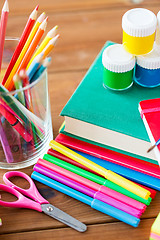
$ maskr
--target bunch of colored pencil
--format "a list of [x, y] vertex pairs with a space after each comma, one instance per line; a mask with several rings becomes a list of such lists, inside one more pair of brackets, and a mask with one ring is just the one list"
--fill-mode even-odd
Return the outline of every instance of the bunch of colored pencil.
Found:
[[[3, 128], [3, 124], [6, 120], [12, 126], [25, 141], [27, 143], [31, 143], [36, 148], [38, 143], [43, 139], [44, 131], [44, 122], [38, 117], [34, 111], [32, 95], [31, 94], [30, 85], [42, 75], [51, 62], [51, 57], [48, 56], [54, 48], [59, 37], [57, 30], [58, 26], [53, 27], [46, 35], [42, 42], [40, 42], [47, 26], [48, 17], [46, 17], [44, 11], [37, 19], [39, 4], [32, 12], [29, 17], [17, 45], [0, 85], [0, 112], [1, 116], [0, 121], [0, 140], [5, 154], [6, 160], [9, 163], [14, 162], [13, 156]], [[0, 26], [0, 73], [1, 71], [3, 54], [4, 50], [6, 28], [9, 10], [8, 1], [6, 0], [2, 10]], [[17, 94], [9, 94], [9, 92], [17, 89]]]
[[[34, 171], [32, 174], [32, 178], [59, 191], [64, 193], [72, 197], [89, 205], [93, 208], [120, 220], [135, 227], [137, 227], [140, 221], [140, 217], [150, 203], [156, 192], [152, 189], [140, 186], [120, 176], [109, 170], [107, 170], [84, 157], [78, 154], [74, 151], [57, 142], [53, 140], [49, 144], [53, 151], [49, 150], [47, 154], [44, 155], [43, 159], [39, 159], [37, 163], [34, 167]], [[58, 155], [59, 157], [54, 157]]]

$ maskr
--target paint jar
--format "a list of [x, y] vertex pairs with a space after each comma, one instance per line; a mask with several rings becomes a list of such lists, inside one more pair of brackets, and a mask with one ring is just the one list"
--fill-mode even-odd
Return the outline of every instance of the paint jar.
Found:
[[124, 48], [122, 44], [113, 44], [115, 45], [111, 45], [104, 50], [102, 57], [102, 62], [104, 67], [103, 74], [103, 83], [104, 87], [114, 90], [118, 91], [127, 89], [132, 86], [133, 82], [133, 71], [135, 64], [135, 57], [131, 54], [127, 52]]
[[151, 52], [145, 55], [139, 56], [137, 56], [137, 61], [135, 71], [134, 81], [138, 84], [143, 87], [148, 87], [150, 88], [155, 87], [160, 85], [160, 55], [158, 51], [157, 51], [155, 47]]
[[154, 42], [155, 34], [157, 23], [157, 19], [154, 13], [149, 10], [142, 8], [136, 8], [128, 11], [124, 14], [122, 19], [123, 37], [123, 44], [124, 46], [127, 51], [134, 55], [141, 55], [149, 53], [152, 50]]
[[[42, 75], [33, 82], [25, 86], [20, 89], [14, 90], [10, 92], [5, 89], [4, 86], [0, 85], [0, 169], [18, 169], [22, 168], [27, 167], [36, 163], [38, 158], [42, 158], [44, 154], [48, 149], [49, 142], [53, 139], [52, 123], [51, 118], [50, 103], [49, 99], [48, 86], [48, 76], [46, 70]], [[2, 70], [0, 76], [1, 78], [3, 73], [4, 74], [10, 60], [18, 43], [18, 39], [12, 38], [7, 38], [5, 41], [4, 51], [3, 55]], [[23, 95], [25, 99], [25, 103], [21, 102], [19, 96], [21, 96]]]
[[157, 15], [157, 27], [156, 32], [155, 45], [156, 49], [160, 51], [160, 10]]

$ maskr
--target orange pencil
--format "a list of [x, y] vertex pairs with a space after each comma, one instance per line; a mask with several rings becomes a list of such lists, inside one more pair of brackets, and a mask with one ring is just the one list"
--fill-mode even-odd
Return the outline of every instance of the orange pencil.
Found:
[[58, 39], [60, 36], [58, 33], [54, 38], [52, 38], [43, 50], [42, 53], [44, 54], [43, 57], [44, 58], [49, 55], [50, 52], [52, 51], [56, 44]]
[[38, 44], [42, 37], [42, 35], [43, 35], [47, 25], [48, 20], [48, 16], [42, 23], [39, 28], [34, 38], [27, 51], [18, 69], [18, 73], [21, 69], [25, 69], [26, 68], [28, 63], [32, 56]]
[[10, 84], [10, 83], [12, 80], [17, 71], [18, 68], [22, 61], [22, 60], [26, 53], [30, 45], [34, 38], [35, 34], [36, 34], [39, 27], [45, 18], [45, 13], [42, 13], [38, 18], [33, 27], [31, 31], [21, 52], [9, 75], [7, 81], [5, 85], [6, 89]]
[[[37, 32], [34, 37], [28, 49], [17, 70], [16, 73], [19, 73], [21, 69], [25, 69], [26, 68], [28, 63], [36, 48], [46, 28], [48, 20], [48, 16], [41, 24], [37, 31]], [[7, 83], [6, 81], [5, 87], [10, 91], [12, 90], [14, 85], [13, 83], [13, 79], [11, 79], [11, 81]]]
[[6, 71], [5, 75], [2, 81], [2, 85], [4, 85], [6, 82], [13, 67], [20, 53], [21, 52], [28, 37], [34, 24], [37, 17], [37, 14], [39, 6], [38, 4], [35, 9], [32, 12], [29, 17], [22, 34], [18, 44], [15, 50], [8, 67]]
[[9, 9], [8, 5], [8, 1], [6, 0], [2, 9], [1, 19], [0, 26], [0, 72], [1, 70], [2, 60], [4, 47], [5, 37], [7, 24]]

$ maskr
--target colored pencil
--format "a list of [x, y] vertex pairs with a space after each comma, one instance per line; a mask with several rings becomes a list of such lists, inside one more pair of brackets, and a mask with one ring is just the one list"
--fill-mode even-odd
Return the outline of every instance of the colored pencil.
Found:
[[54, 38], [56, 35], [57, 30], [58, 26], [57, 25], [49, 31], [42, 42], [33, 56], [29, 62], [26, 69], [28, 70], [28, 69], [36, 56], [40, 54], [52, 38]]
[[96, 199], [94, 199], [69, 187], [43, 175], [34, 171], [31, 176], [33, 179], [42, 183], [63, 193], [76, 199], [90, 206], [95, 209], [120, 220], [135, 227], [137, 227], [140, 221], [140, 219], [135, 217], [116, 208], [108, 204], [102, 202]]
[[89, 187], [88, 187], [69, 178], [55, 171], [42, 166], [38, 164], [36, 164], [33, 169], [33, 170], [42, 174], [59, 182], [78, 191], [87, 195], [95, 199], [97, 199], [114, 207], [121, 210], [138, 218], [142, 215], [142, 211], [139, 210], [130, 206], [115, 199], [110, 196], [104, 194], [94, 190]]
[[141, 197], [145, 199], [148, 199], [150, 195], [150, 193], [149, 191], [145, 189], [117, 174], [112, 171], [106, 169], [96, 164], [82, 156], [78, 154], [64, 146], [60, 144], [53, 140], [51, 140], [49, 144], [50, 147], [56, 150], [69, 157], [75, 161], [80, 163], [94, 170], [103, 176], [107, 179], [123, 187], [131, 192], [136, 194]]
[[92, 190], [98, 191], [113, 198], [122, 202], [128, 205], [144, 212], [146, 208], [146, 205], [133, 199], [128, 197], [105, 186], [99, 184], [81, 176], [71, 171], [66, 170], [66, 169], [59, 166], [51, 162], [47, 161], [43, 159], [38, 159], [37, 164], [42, 166], [46, 168], [57, 172], [63, 175], [64, 176], [69, 178], [75, 181], [88, 187], [94, 189]]
[[22, 61], [19, 66], [17, 71], [18, 73], [21, 69], [25, 69], [27, 67], [28, 63], [34, 52], [38, 44], [42, 37], [47, 26], [48, 18], [48, 16], [41, 24], [36, 33], [26, 53], [24, 56], [24, 59], [23, 57]]
[[29, 81], [30, 83], [32, 78], [33, 77], [40, 65], [42, 61], [43, 57], [43, 53], [39, 53], [41, 54], [37, 55], [28, 69], [26, 73], [28, 75]]
[[36, 7], [30, 15], [28, 20], [26, 24], [24, 29], [17, 46], [14, 52], [10, 62], [7, 69], [4, 77], [2, 81], [2, 85], [5, 85], [6, 82], [17, 59], [22, 50], [29, 35], [34, 24], [37, 17], [37, 14], [39, 5], [36, 6]]
[[[47, 25], [48, 17], [41, 23], [41, 24], [36, 33], [34, 37], [25, 54], [16, 71], [16, 73], [19, 73], [21, 69], [25, 69], [30, 59], [38, 44], [41, 38], [44, 33], [45, 29]], [[11, 76], [7, 81], [5, 85], [6, 88], [10, 91], [12, 90], [13, 86], [13, 82]]]
[[3, 5], [1, 17], [0, 28], [0, 73], [1, 71], [2, 60], [3, 54], [4, 46], [6, 31], [8, 17], [9, 11], [8, 1], [6, 0], [5, 0], [4, 7]]
[[48, 56], [55, 46], [59, 37], [61, 36], [59, 34], [57, 35], [49, 41], [45, 48], [44, 48], [42, 52], [44, 53], [44, 59], [47, 55]]
[[50, 64], [51, 62], [51, 57], [48, 57], [44, 59], [41, 65], [37, 70], [33, 76], [30, 81], [32, 83], [33, 82], [41, 76], [42, 74]]
[[5, 87], [9, 89], [10, 90], [12, 89], [11, 84], [12, 84], [12, 80], [17, 71], [17, 70], [19, 67], [29, 47], [35, 36], [40, 25], [43, 21], [45, 17], [45, 13], [42, 13], [39, 17], [35, 23], [35, 24], [32, 29], [28, 38], [27, 39], [25, 44], [15, 64], [12, 69], [10, 74], [5, 85]]

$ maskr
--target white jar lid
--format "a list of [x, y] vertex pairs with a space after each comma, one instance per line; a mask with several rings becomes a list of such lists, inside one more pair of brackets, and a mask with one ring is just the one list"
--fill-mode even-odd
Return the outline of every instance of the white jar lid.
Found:
[[160, 27], [160, 10], [157, 15], [157, 19], [158, 27]]
[[158, 69], [160, 68], [160, 52], [156, 50], [158, 49], [156, 48], [155, 44], [153, 50], [149, 53], [145, 55], [138, 56], [136, 57], [137, 59], [137, 64], [142, 67], [146, 69], [151, 69], [149, 70]]
[[115, 44], [111, 45], [104, 50], [102, 57], [102, 62], [104, 67], [109, 70], [113, 72], [115, 72], [120, 73], [129, 71], [133, 69], [135, 65], [135, 57], [131, 54], [127, 52], [124, 48], [122, 44]]
[[151, 35], [155, 32], [157, 24], [157, 20], [156, 16], [152, 11], [142, 8], [135, 8], [128, 11], [123, 15], [122, 20], [122, 27], [125, 32], [129, 35], [136, 37], [145, 37]]

